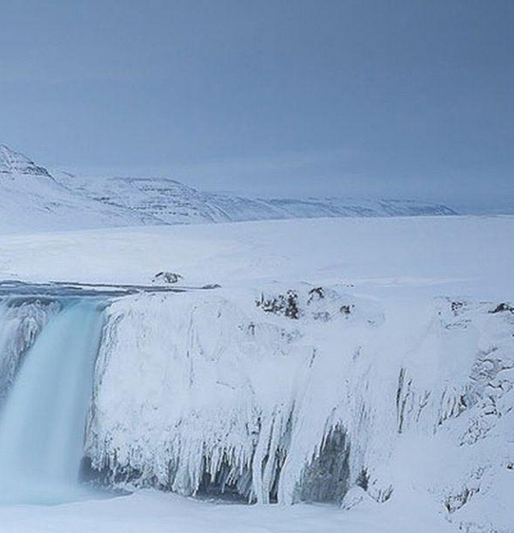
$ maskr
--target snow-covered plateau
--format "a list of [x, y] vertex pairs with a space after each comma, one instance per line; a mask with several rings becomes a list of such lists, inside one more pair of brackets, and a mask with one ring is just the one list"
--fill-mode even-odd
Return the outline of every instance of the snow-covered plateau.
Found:
[[[77, 345], [74, 322], [101, 329], [90, 399], [84, 414], [85, 439], [82, 443], [82, 475], [91, 486], [128, 491], [130, 495], [79, 496], [71, 503], [50, 506], [9, 504], [0, 507], [0, 532], [92, 531], [220, 532], [413, 533], [512, 533], [514, 529], [514, 288], [514, 217], [439, 217], [335, 218], [127, 228], [0, 235], [0, 281], [0, 299], [1, 400], [14, 414], [27, 407], [18, 389], [35, 375], [29, 362], [46, 347], [72, 343], [74, 352], [85, 354], [95, 346], [83, 339]], [[8, 291], [19, 282], [37, 284], [52, 282], [98, 287], [99, 307], [65, 291], [11, 295]], [[127, 294], [121, 290], [106, 296], [105, 286], [138, 286]], [[0, 450], [18, 453], [2, 432], [0, 426]], [[169, 287], [160, 272], [178, 273]], [[26, 453], [37, 458], [38, 448], [31, 447]], [[60, 443], [63, 429], [52, 429]], [[60, 340], [65, 330], [70, 340]]]

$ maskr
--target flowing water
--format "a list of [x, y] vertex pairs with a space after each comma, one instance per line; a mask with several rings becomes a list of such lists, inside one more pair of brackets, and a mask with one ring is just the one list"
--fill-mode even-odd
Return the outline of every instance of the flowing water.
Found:
[[83, 298], [65, 302], [61, 311], [55, 315], [43, 329], [24, 358], [0, 415], [0, 503], [60, 503], [78, 498], [81, 491], [78, 478], [83, 451], [85, 423], [91, 394], [94, 364], [100, 341], [102, 325], [102, 310], [96, 298]]

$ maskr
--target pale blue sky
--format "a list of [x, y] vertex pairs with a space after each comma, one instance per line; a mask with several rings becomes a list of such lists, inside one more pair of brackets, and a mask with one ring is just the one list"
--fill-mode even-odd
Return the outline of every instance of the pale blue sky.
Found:
[[514, 205], [514, 0], [144, 0], [0, 0], [0, 140], [44, 164], [92, 174], [166, 175], [194, 185], [255, 195], [363, 195], [419, 198], [486, 207]]

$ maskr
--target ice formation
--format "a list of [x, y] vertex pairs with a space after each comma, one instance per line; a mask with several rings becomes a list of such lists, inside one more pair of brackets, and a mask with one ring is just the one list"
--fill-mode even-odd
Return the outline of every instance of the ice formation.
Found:
[[7, 298], [0, 302], [0, 402], [4, 400], [13, 382], [16, 372], [20, 365], [24, 356], [34, 343], [37, 337], [48, 322], [60, 309], [60, 303], [56, 300], [37, 298], [23, 298], [14, 297]]
[[0, 351], [2, 408], [0, 422], [0, 489], [4, 495], [27, 502], [27, 489], [69, 487], [75, 482], [81, 460], [88, 479], [120, 487], [154, 487], [179, 493], [217, 499], [224, 497], [262, 503], [335, 502], [344, 508], [389, 502], [409, 506], [424, 502], [466, 532], [508, 532], [514, 469], [514, 309], [506, 303], [422, 298], [372, 300], [348, 293], [349, 287], [267, 284], [261, 292], [238, 288], [176, 293], [144, 293], [114, 298], [103, 312], [91, 296], [82, 300], [17, 296], [4, 299], [0, 307]]
[[86, 456], [101, 480], [120, 486], [153, 486], [187, 495], [220, 496], [222, 492], [257, 502], [335, 501], [341, 503], [349, 488], [352, 495], [359, 486], [374, 501], [382, 503], [392, 499], [410, 504], [414, 498], [426, 498], [441, 514], [470, 531], [509, 531], [507, 507], [513, 484], [514, 313], [495, 304], [440, 300], [391, 301], [375, 302], [346, 294], [341, 287], [326, 288], [303, 285], [293, 288], [268, 287], [264, 294], [232, 290], [226, 292], [138, 295], [119, 299], [110, 306], [96, 368], [94, 396], [88, 422]]

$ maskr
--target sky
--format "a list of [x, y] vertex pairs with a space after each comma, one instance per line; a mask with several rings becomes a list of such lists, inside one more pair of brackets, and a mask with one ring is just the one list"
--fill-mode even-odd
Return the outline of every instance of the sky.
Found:
[[166, 176], [203, 188], [259, 196], [380, 196], [438, 201], [485, 210], [514, 208], [514, 0], [131, 0], [0, 0], [0, 142], [26, 154], [40, 164], [88, 175]]

